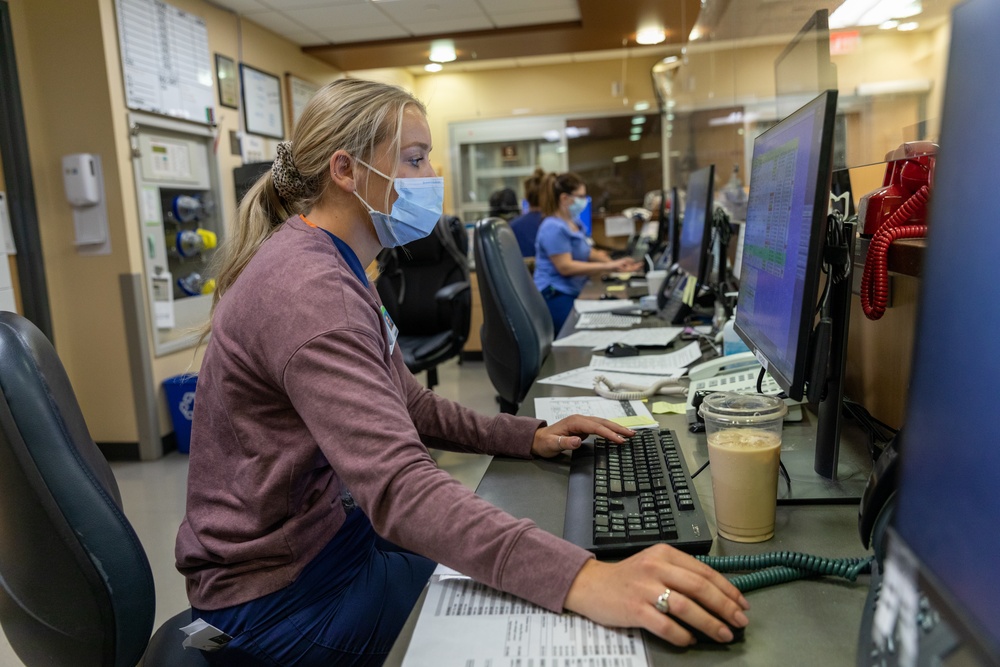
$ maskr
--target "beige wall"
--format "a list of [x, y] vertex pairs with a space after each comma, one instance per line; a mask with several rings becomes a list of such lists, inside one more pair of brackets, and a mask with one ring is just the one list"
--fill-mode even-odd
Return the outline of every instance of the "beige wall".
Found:
[[[114, 0], [77, 0], [68, 12], [64, 0], [11, 0], [10, 6], [28, 135], [53, 324], [55, 344], [73, 384], [94, 439], [103, 442], [135, 442], [138, 437], [132, 393], [144, 390], [132, 386], [126, 349], [125, 329], [118, 274], [143, 272], [137, 208], [117, 36]], [[244, 62], [282, 77], [287, 71], [322, 85], [340, 73], [301, 52], [297, 46], [244, 20], [241, 27], [236, 16], [199, 0], [172, 0], [171, 4], [206, 19], [210, 50]], [[60, 170], [61, 155], [80, 152], [100, 154], [103, 164], [112, 253], [105, 256], [81, 256], [74, 251], [71, 209], [63, 197]], [[229, 154], [228, 131], [239, 129], [238, 111], [219, 107], [219, 154], [223, 212], [231, 221], [235, 207], [232, 170], [241, 160]], [[157, 358], [152, 363], [159, 396], [159, 383], [165, 378], [198, 366], [192, 349]], [[161, 400], [161, 434], [172, 430], [167, 417], [165, 402]]]

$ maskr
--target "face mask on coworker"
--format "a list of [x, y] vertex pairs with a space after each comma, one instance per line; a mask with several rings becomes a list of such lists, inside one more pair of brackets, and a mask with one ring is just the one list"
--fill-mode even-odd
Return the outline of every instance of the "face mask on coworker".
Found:
[[572, 202], [569, 207], [570, 216], [577, 219], [586, 207], [588, 203], [587, 197], [574, 197]]
[[389, 215], [378, 211], [371, 207], [355, 190], [355, 194], [368, 209], [380, 244], [386, 248], [401, 246], [430, 235], [441, 216], [443, 207], [443, 177], [409, 178], [391, 178], [362, 160], [355, 159], [373, 172], [394, 183], [397, 198], [393, 203]]

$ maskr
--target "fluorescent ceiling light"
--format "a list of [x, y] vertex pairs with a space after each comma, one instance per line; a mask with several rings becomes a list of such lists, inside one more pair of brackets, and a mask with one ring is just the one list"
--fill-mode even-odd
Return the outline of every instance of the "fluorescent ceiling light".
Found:
[[647, 101], [642, 101], [635, 103], [634, 108], [635, 111], [644, 111], [650, 109], [650, 103]]
[[917, 15], [922, 11], [921, 0], [846, 0], [829, 16], [829, 25], [831, 29], [839, 29], [854, 26], [866, 26], [879, 25], [892, 19], [906, 18]]
[[878, 26], [883, 30], [895, 29], [899, 24], [898, 20], [893, 19], [884, 22]]
[[584, 136], [588, 136], [590, 133], [590, 127], [584, 127], [568, 126], [565, 130], [566, 137], [572, 139], [578, 138]]
[[900, 31], [909, 31], [916, 30], [919, 26], [919, 22], [908, 22], [899, 25], [897, 29]]
[[621, 163], [626, 162], [629, 160], [629, 156], [625, 155], [620, 155], [612, 157], [612, 162], [615, 163]]
[[637, 32], [636, 39], [636, 43], [643, 45], [653, 45], [661, 43], [666, 40], [665, 33], [663, 29], [659, 27], [644, 27]]
[[641, 139], [641, 135], [637, 134], [634, 134], [630, 136], [630, 140], [633, 141], [637, 141]]
[[631, 121], [632, 125], [640, 125], [645, 124], [646, 120], [645, 116], [641, 115], [637, 115], [632, 117]]
[[435, 73], [433, 72], [438, 72], [442, 71], [443, 67], [440, 63], [430, 63], [424, 66], [425, 71]]
[[660, 152], [657, 151], [655, 152], [640, 153], [640, 159], [646, 160], [649, 159], [658, 159], [660, 156]]
[[440, 63], [449, 62], [456, 60], [456, 54], [453, 41], [449, 40], [434, 40], [431, 45], [429, 60]]

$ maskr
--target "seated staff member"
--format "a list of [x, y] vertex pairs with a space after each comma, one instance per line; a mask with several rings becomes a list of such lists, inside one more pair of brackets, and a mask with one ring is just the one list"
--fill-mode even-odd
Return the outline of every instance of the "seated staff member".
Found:
[[533, 276], [536, 285], [542, 294], [550, 311], [557, 335], [572, 310], [574, 300], [578, 297], [589, 277], [617, 271], [635, 271], [642, 267], [642, 263], [630, 258], [613, 260], [605, 250], [593, 249], [577, 218], [587, 205], [585, 184], [576, 174], [569, 172], [561, 174], [547, 174], [543, 180], [539, 195], [541, 209], [546, 216], [539, 229], [536, 241], [536, 264]]
[[193, 614], [233, 637], [223, 649], [205, 654], [213, 665], [381, 665], [437, 561], [552, 610], [570, 609], [610, 625], [643, 626], [677, 644], [689, 643], [690, 635], [654, 606], [667, 587], [671, 612], [725, 640], [732, 636], [706, 609], [744, 625], [746, 600], [719, 574], [690, 557], [661, 545], [623, 563], [599, 563], [578, 547], [488, 504], [436, 466], [426, 447], [524, 457], [547, 456], [580, 446], [580, 436], [595, 433], [619, 441], [631, 431], [604, 420], [574, 415], [551, 425], [512, 415], [483, 416], [428, 391], [408, 372], [396, 343], [396, 333], [364, 271], [380, 251], [428, 235], [441, 215], [443, 188], [428, 160], [432, 140], [422, 104], [401, 88], [349, 78], [325, 86], [307, 103], [290, 143], [281, 143], [273, 166], [242, 200], [234, 230], [223, 246], [208, 343], [200, 373], [188, 478], [187, 510], [176, 543], [177, 567], [185, 576]]
[[510, 222], [510, 226], [518, 242], [523, 258], [535, 258], [535, 245], [538, 229], [544, 217], [539, 204], [539, 191], [546, 172], [540, 168], [536, 168], [533, 174], [524, 181], [525, 198], [528, 205], [528, 211], [514, 219]]

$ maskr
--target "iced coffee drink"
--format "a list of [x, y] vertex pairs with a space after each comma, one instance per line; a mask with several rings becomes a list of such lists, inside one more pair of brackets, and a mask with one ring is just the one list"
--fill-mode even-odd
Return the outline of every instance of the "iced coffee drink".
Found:
[[708, 436], [708, 444], [717, 526], [720, 537], [741, 542], [758, 542], [770, 539], [774, 535], [776, 495], [781, 443], [780, 433], [751, 428], [734, 428], [717, 431]]
[[769, 396], [754, 394], [715, 393], [706, 397], [698, 412], [705, 418], [717, 529], [720, 537], [739, 542], [758, 542], [770, 539], [774, 533], [778, 475], [783, 419], [788, 409], [782, 400]]

